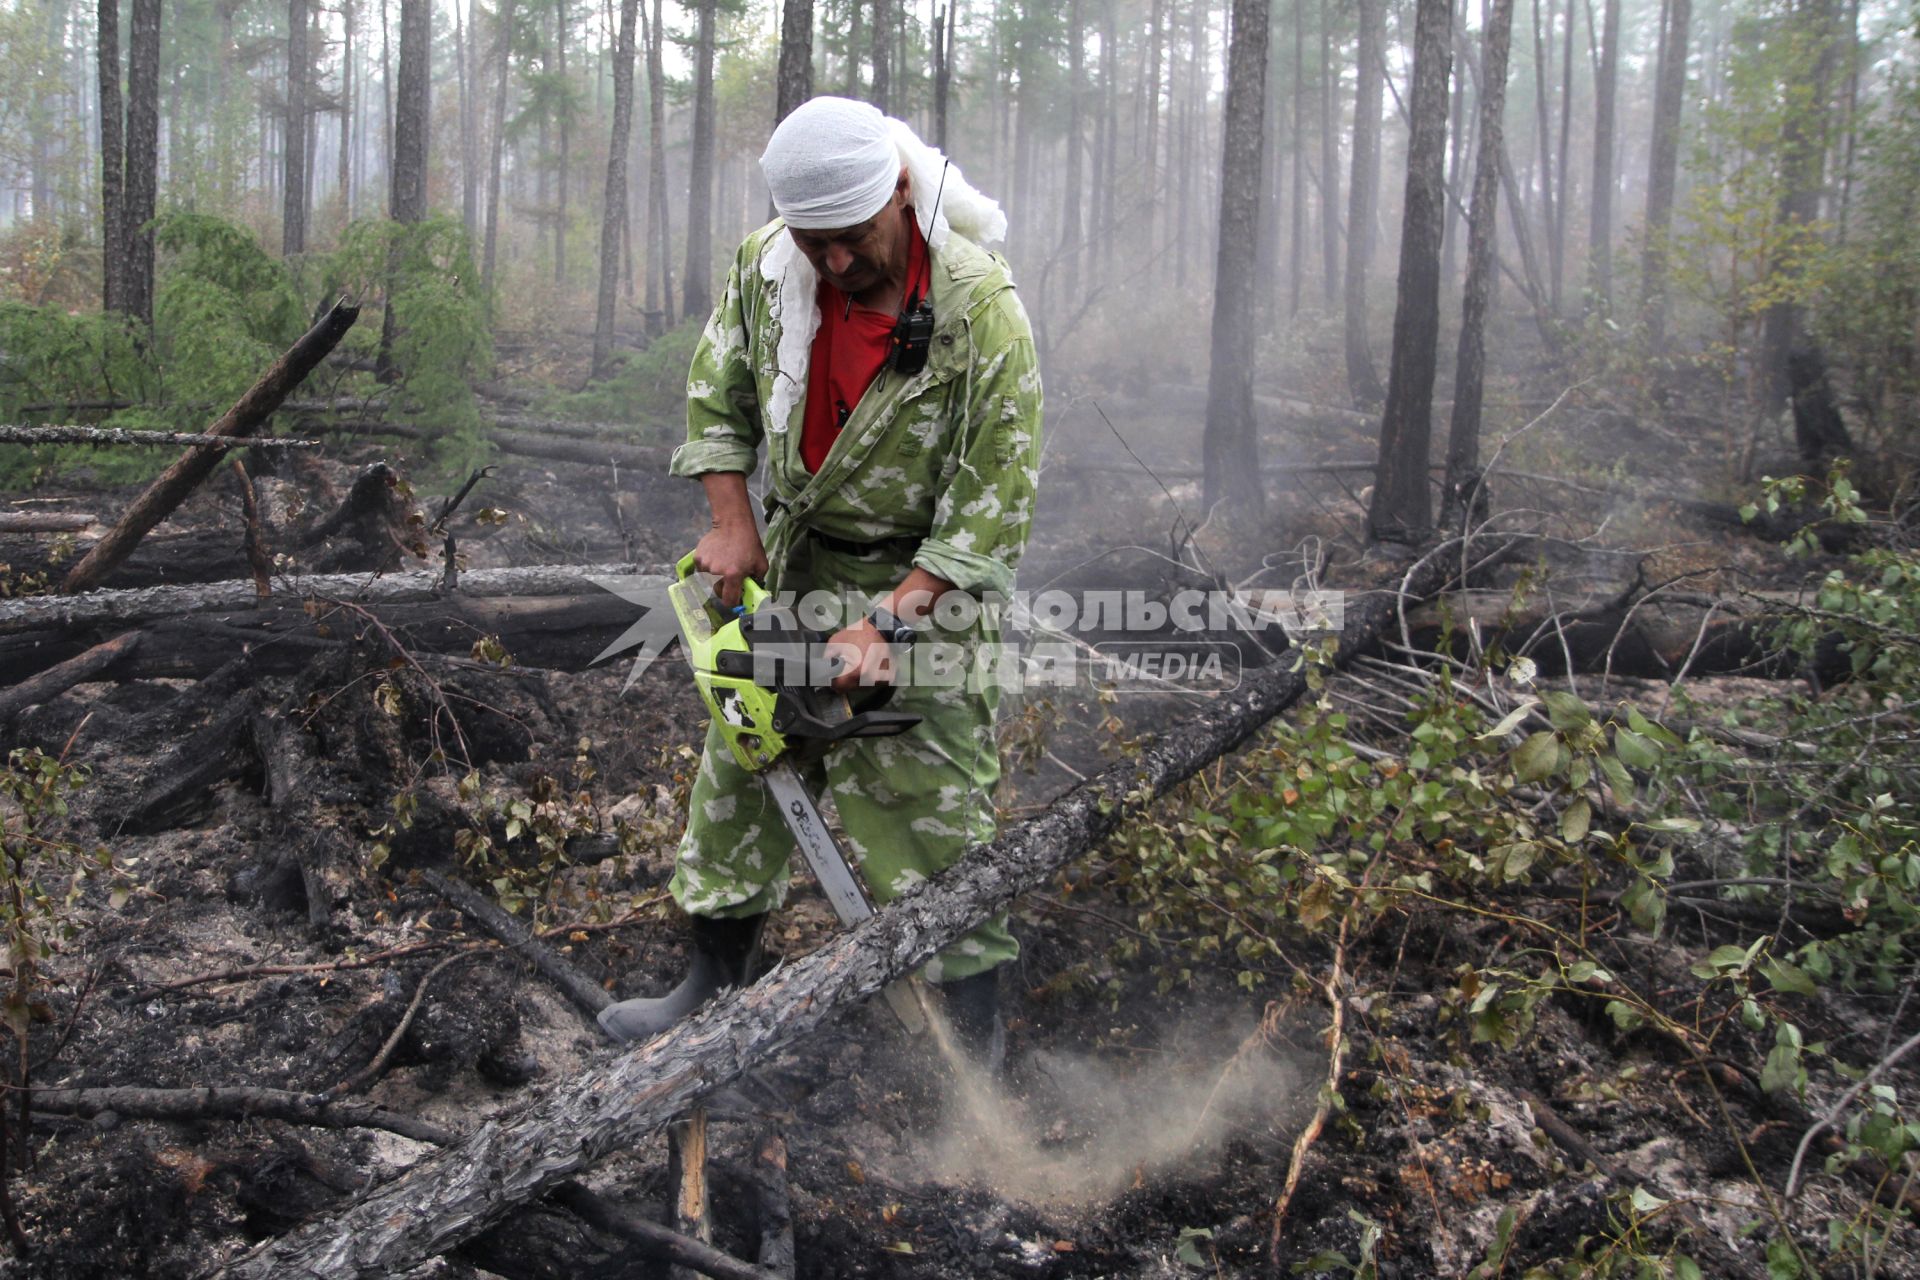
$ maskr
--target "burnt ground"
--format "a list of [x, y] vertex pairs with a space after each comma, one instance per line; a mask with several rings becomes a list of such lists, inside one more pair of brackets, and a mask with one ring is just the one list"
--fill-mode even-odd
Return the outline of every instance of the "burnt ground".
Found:
[[[1636, 1185], [1687, 1204], [1634, 1235], [1642, 1259], [1663, 1257], [1678, 1225], [1707, 1275], [1766, 1275], [1760, 1243], [1741, 1229], [1766, 1215], [1745, 1158], [1776, 1193], [1808, 1112], [1752, 1086], [1764, 1044], [1704, 1081], [1669, 1041], [1617, 1028], [1590, 1002], [1551, 998], [1515, 1049], [1468, 1042], [1447, 998], [1462, 963], [1487, 964], [1516, 945], [1499, 919], [1405, 913], [1349, 942], [1341, 1100], [1307, 1156], [1272, 1253], [1273, 1208], [1327, 1072], [1327, 1004], [1317, 990], [1277, 970], [1256, 990], [1143, 941], [1103, 852], [1020, 905], [1015, 924], [1026, 951], [1009, 983], [1012, 1070], [1002, 1099], [969, 1109], [931, 1049], [902, 1037], [881, 1005], [851, 1011], [714, 1103], [715, 1243], [751, 1259], [759, 1225], [749, 1145], [771, 1128], [786, 1138], [800, 1277], [1283, 1275], [1330, 1251], [1394, 1277], [1628, 1273], [1629, 1251], [1611, 1245]], [[468, 1129], [613, 1052], [587, 1018], [528, 966], [490, 946], [416, 874], [428, 868], [535, 897], [552, 944], [590, 980], [621, 996], [658, 992], [678, 977], [684, 935], [662, 892], [702, 711], [677, 662], [660, 663], [624, 692], [624, 669], [440, 675], [468, 747], [456, 767], [432, 760], [434, 706], [377, 645], [356, 645], [246, 688], [263, 710], [292, 713], [320, 769], [298, 832], [276, 811], [262, 767], [241, 768], [150, 832], [125, 829], [129, 803], [180, 760], [168, 750], [220, 709], [170, 721], [183, 681], [83, 685], [26, 715], [13, 739], [58, 748], [93, 771], [64, 830], [77, 841], [107, 843], [136, 886], [121, 908], [94, 884], [66, 915], [73, 933], [47, 962], [50, 1010], [30, 1034], [35, 1083], [69, 1087], [246, 1085], [312, 1094], [338, 1088], [453, 1130]], [[429, 1148], [397, 1134], [255, 1118], [138, 1119], [111, 1112], [33, 1116], [29, 1166], [11, 1184], [30, 1249], [0, 1266], [21, 1277], [192, 1276], [397, 1174]], [[1058, 395], [1048, 496], [1022, 585], [1178, 585], [1194, 578], [1174, 529], [1196, 497], [1190, 479], [1073, 471], [1072, 462], [1113, 461], [1109, 427], [1069, 385]], [[472, 566], [674, 558], [702, 523], [693, 486], [577, 466], [513, 461], [480, 494], [505, 524], [455, 523]], [[1010, 817], [1032, 810], [1101, 764], [1116, 742], [1193, 711], [1204, 699], [1080, 694], [1007, 707], [1009, 750], [1025, 758], [1002, 801]], [[666, 1267], [543, 1206], [420, 1273], [445, 1276], [647, 1276]], [[1660, 537], [1645, 505], [1616, 500], [1612, 527], [1556, 564], [1566, 593], [1597, 598], [1621, 586], [1623, 545], [1678, 563], [1773, 564], [1772, 552], [1725, 533]], [[1288, 484], [1262, 540], [1275, 555], [1267, 583], [1285, 586], [1317, 543], [1338, 575], [1360, 510], [1352, 488], [1315, 476]], [[1684, 991], [1690, 962], [1733, 935], [1705, 913], [1655, 941], [1622, 926], [1611, 962], [1655, 990]], [[1858, 1061], [1917, 1015], [1893, 995], [1809, 1006], [1804, 1024]], [[658, 1220], [671, 1199], [666, 1145], [659, 1139], [599, 1167], [588, 1181], [605, 1196]], [[1180, 422], [1144, 396], [1102, 405], [1130, 446], [1158, 468], [1184, 452]], [[1365, 456], [1365, 435], [1340, 418], [1277, 428], [1290, 461]], [[529, 840], [506, 840], [504, 805], [527, 799], [556, 842], [591, 831], [623, 838], [557, 864]], [[776, 954], [802, 955], [834, 927], [802, 877], [770, 940]], [[1800, 1236], [1860, 1196], [1854, 1182], [1821, 1180], [1809, 1191]], [[318, 880], [288, 879], [282, 846], [318, 834], [331, 852]], [[181, 528], [231, 527], [231, 495], [205, 494], [176, 517]], [[1900, 1228], [1874, 1274], [1920, 1276], [1913, 1229]], [[55, 484], [36, 496], [114, 511], [126, 493]], [[1286, 938], [1300, 972], [1326, 976], [1330, 938]], [[337, 444], [324, 463], [344, 483], [381, 445]], [[1259, 561], [1207, 529], [1198, 542], [1243, 576]], [[364, 1079], [431, 973], [416, 1014], [373, 1079]], [[1580, 449], [1600, 476], [1621, 444], [1593, 436]], [[1704, 680], [1701, 697], [1737, 699], [1740, 682]], [[474, 831], [492, 835], [496, 852], [469, 860]], [[1374, 690], [1356, 676], [1341, 688], [1364, 701]]]

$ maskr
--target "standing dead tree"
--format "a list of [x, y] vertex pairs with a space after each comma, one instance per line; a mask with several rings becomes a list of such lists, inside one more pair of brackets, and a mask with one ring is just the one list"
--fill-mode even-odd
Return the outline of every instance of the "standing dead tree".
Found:
[[[614, 1152], [628, 1150], [704, 1097], [810, 1033], [839, 1010], [880, 990], [1100, 842], [1158, 797], [1242, 743], [1306, 692], [1307, 673], [1278, 662], [1250, 679], [1210, 714], [1185, 723], [1134, 758], [1113, 765], [945, 873], [794, 964], [775, 970], [754, 986], [722, 997], [671, 1031], [607, 1064], [553, 1084], [512, 1117], [487, 1123], [459, 1144], [436, 1154], [331, 1218], [310, 1224], [236, 1259], [219, 1274], [241, 1280], [390, 1276], [472, 1238], [513, 1211]], [[1424, 597], [1442, 588], [1455, 557], [1437, 552], [1420, 560], [1395, 589], [1367, 593], [1351, 606], [1333, 661], [1343, 665], [1372, 643], [1406, 596]]]

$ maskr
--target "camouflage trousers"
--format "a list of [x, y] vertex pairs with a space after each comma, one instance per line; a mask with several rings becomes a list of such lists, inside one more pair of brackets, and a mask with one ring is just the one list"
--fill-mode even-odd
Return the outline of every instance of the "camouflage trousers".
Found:
[[[1000, 773], [994, 727], [997, 691], [960, 683], [938, 685], [902, 684], [888, 706], [924, 717], [917, 727], [897, 737], [850, 739], [802, 775], [809, 788], [839, 819], [842, 847], [880, 906], [951, 865], [971, 846], [995, 835], [993, 795]], [[786, 898], [794, 840], [759, 777], [738, 766], [716, 729], [709, 727], [669, 890], [685, 912], [707, 916], [744, 917], [776, 909]], [[936, 956], [923, 971], [930, 982], [969, 977], [1015, 958], [1019, 951], [1003, 915], [990, 920]], [[880, 595], [905, 576], [905, 566], [880, 560], [871, 562], [815, 548], [805, 578], [789, 573], [785, 587], [799, 580], [816, 587]], [[977, 632], [957, 641], [969, 651], [982, 639]]]

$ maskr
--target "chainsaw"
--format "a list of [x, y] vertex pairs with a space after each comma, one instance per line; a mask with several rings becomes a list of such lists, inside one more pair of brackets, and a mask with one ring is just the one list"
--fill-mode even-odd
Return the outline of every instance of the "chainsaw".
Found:
[[[742, 604], [730, 607], [721, 602], [689, 553], [677, 565], [675, 581], [668, 591], [698, 691], [727, 748], [740, 766], [760, 777], [838, 919], [848, 927], [875, 914], [873, 906], [802, 779], [801, 770], [821, 760], [834, 746], [854, 738], [896, 736], [920, 724], [920, 715], [885, 709], [893, 687], [884, 683], [863, 689], [859, 707], [833, 688], [824, 661], [826, 636], [803, 627], [796, 615], [751, 578], [744, 581]], [[887, 986], [883, 994], [904, 1027], [916, 1036], [926, 1027], [925, 992], [916, 978], [906, 978]]]

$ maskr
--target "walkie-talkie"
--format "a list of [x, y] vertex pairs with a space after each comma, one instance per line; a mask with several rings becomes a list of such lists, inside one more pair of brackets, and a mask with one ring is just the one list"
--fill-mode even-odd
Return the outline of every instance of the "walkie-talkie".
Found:
[[[890, 369], [910, 377], [923, 370], [927, 363], [936, 321], [929, 296], [923, 299], [917, 289], [909, 294], [890, 335]], [[928, 227], [932, 227], [938, 215], [947, 169], [952, 162], [945, 160]], [[931, 280], [931, 262], [929, 257], [929, 291]]]

